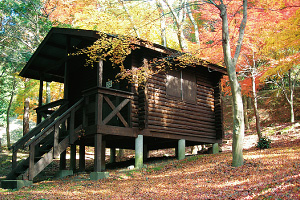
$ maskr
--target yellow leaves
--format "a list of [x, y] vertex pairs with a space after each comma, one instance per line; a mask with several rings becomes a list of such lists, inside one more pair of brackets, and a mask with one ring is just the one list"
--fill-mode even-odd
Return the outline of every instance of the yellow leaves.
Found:
[[136, 39], [133, 38], [124, 36], [113, 37], [115, 36], [109, 36], [103, 33], [99, 33], [100, 38], [92, 45], [86, 48], [82, 49], [75, 53], [71, 54], [73, 56], [85, 54], [89, 57], [88, 58], [85, 65], [94, 67], [93, 66], [94, 63], [99, 61], [100, 60], [107, 60], [107, 58], [113, 64], [111, 65], [121, 67], [119, 68], [124, 69], [123, 63], [126, 57], [130, 54], [132, 50], [136, 49], [137, 47], [132, 44], [132, 41]]

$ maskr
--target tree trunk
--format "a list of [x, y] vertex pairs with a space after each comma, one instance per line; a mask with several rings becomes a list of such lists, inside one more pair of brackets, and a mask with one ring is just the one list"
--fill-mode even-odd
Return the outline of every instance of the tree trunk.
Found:
[[49, 104], [51, 101], [51, 96], [50, 83], [48, 82], [46, 82], [46, 104]]
[[244, 110], [244, 117], [245, 125], [245, 129], [248, 130], [250, 129], [248, 115], [248, 103], [247, 96], [245, 95], [243, 96], [243, 100], [244, 106], [243, 104]]
[[190, 4], [189, 0], [187, 0], [186, 7], [187, 13], [190, 20], [194, 27], [195, 35], [195, 41], [199, 46], [200, 44], [200, 38], [199, 29], [197, 23], [194, 18], [191, 11]]
[[130, 15], [129, 11], [125, 5], [124, 2], [124, 0], [119, 0], [119, 3], [121, 3], [123, 7], [123, 8], [125, 11], [131, 24], [133, 29], [136, 34], [137, 37], [140, 38], [140, 35], [136, 26], [135, 25], [134, 20], [133, 20], [131, 15]]
[[212, 1], [211, 1], [220, 11], [220, 16], [222, 20], [222, 43], [224, 58], [224, 62], [226, 66], [229, 78], [231, 88], [232, 96], [233, 121], [233, 132], [232, 155], [233, 159], [232, 160], [232, 166], [237, 167], [243, 165], [243, 150], [244, 128], [245, 130], [244, 124], [243, 103], [242, 99], [241, 88], [238, 82], [236, 71], [236, 66], [238, 58], [240, 53], [246, 25], [247, 17], [247, 0], [243, 0], [243, 18], [240, 27], [239, 34], [239, 38], [237, 42], [234, 58], [231, 57], [231, 50], [229, 32], [228, 20], [227, 13], [227, 9], [222, 0], [220, 5], [218, 5]]
[[[294, 84], [292, 83], [291, 76], [291, 68], [288, 72], [289, 78], [289, 82], [290, 98], [290, 102], [289, 100], [290, 107], [291, 119], [291, 123], [294, 123], [295, 122], [294, 115], [293, 100]], [[296, 80], [296, 77], [295, 78]]]
[[162, 5], [161, 0], [156, 0], [156, 4], [159, 12], [160, 14], [160, 21], [161, 37], [161, 45], [165, 47], [167, 47], [166, 32], [165, 16], [165, 15]]
[[186, 6], [186, 0], [180, 0], [180, 6], [176, 9], [173, 8], [169, 3], [167, 0], [164, 0], [165, 5], [166, 4], [170, 11], [172, 15], [174, 21], [177, 28], [177, 36], [181, 50], [181, 51], [185, 51], [188, 50], [188, 47], [186, 43], [183, 31], [183, 23], [186, 18], [185, 8]]
[[253, 103], [254, 113], [256, 120], [256, 129], [259, 140], [262, 137], [260, 125], [260, 119], [258, 111], [257, 100], [256, 87], [255, 80], [255, 76], [252, 71], [251, 76], [252, 74], [252, 87], [253, 99]]
[[7, 143], [7, 147], [10, 147], [11, 146], [10, 135], [10, 110], [12, 105], [14, 94], [15, 94], [16, 80], [15, 75], [13, 78], [13, 85], [11, 93], [11, 95], [7, 111], [6, 116], [7, 114], [7, 121], [6, 119], [7, 124], [6, 129]]
[[[27, 97], [29, 96], [25, 97], [24, 104], [24, 108], [23, 123], [23, 136], [29, 132], [29, 97]], [[26, 91], [27, 89], [28, 91], [28, 87], [27, 84], [29, 80], [27, 77], [25, 80], [24, 86], [25, 84], [25, 93]]]
[[2, 151], [2, 142], [1, 144], [2, 139], [2, 135], [0, 135], [0, 154]]
[[23, 124], [23, 136], [29, 132], [29, 97], [26, 97], [24, 103], [24, 109]]
[[289, 96], [288, 93], [286, 90], [284, 82], [284, 77], [281, 77], [282, 87], [282, 89], [286, 99], [288, 102], [290, 106], [291, 120], [292, 123], [294, 123], [295, 119], [294, 120], [294, 115], [293, 98], [293, 94], [297, 77], [299, 73], [300, 72], [297, 72], [293, 81], [292, 82], [291, 73], [291, 68], [288, 72], [289, 89]]

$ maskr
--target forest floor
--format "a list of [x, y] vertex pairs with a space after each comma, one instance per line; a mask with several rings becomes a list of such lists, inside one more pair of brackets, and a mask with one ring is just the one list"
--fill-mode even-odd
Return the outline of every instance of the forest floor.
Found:
[[[109, 178], [96, 181], [89, 180], [89, 173], [78, 173], [73, 176], [57, 179], [50, 178], [45, 180], [34, 183], [32, 186], [24, 187], [18, 190], [12, 190], [0, 189], [0, 199], [118, 199], [300, 199], [300, 123], [292, 124], [288, 123], [277, 125], [263, 129], [263, 135], [268, 137], [272, 140], [271, 148], [263, 150], [256, 148], [257, 136], [253, 133], [247, 132], [245, 138], [244, 165], [240, 167], [232, 167], [231, 162], [232, 158], [231, 153], [231, 144], [230, 135], [227, 135], [227, 140], [222, 146], [222, 153], [213, 155], [211, 154], [204, 154], [192, 156], [187, 156], [184, 160], [168, 159], [147, 163], [146, 167], [142, 169], [129, 169], [125, 167], [113, 169], [108, 169], [109, 174]], [[0, 177], [4, 178], [3, 174], [8, 165], [8, 157], [5, 158], [5, 153], [2, 153], [0, 167]], [[92, 166], [92, 160], [88, 160], [87, 164]]]

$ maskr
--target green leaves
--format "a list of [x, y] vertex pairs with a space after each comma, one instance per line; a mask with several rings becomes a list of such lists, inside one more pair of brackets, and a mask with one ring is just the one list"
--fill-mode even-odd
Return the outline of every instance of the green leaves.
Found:
[[257, 147], [261, 149], [266, 149], [270, 148], [270, 146], [271, 140], [267, 137], [264, 137], [260, 138], [257, 144]]

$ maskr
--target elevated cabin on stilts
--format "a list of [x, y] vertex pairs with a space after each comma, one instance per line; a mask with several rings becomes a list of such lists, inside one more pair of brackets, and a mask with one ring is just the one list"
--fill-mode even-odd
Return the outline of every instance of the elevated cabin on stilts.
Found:
[[[70, 174], [76, 170], [76, 146], [79, 145], [79, 171], [85, 171], [85, 146], [95, 146], [94, 171], [91, 175], [91, 179], [97, 179], [107, 176], [105, 172], [105, 148], [110, 148], [114, 159], [116, 148], [127, 149], [134, 149], [136, 153], [135, 160], [135, 165], [138, 169], [143, 166], [143, 162], [149, 150], [168, 148], [177, 148], [179, 160], [185, 157], [185, 146], [221, 143], [223, 135], [220, 91], [219, 84], [221, 77], [226, 73], [225, 69], [217, 65], [209, 63], [205, 66], [200, 65], [182, 68], [175, 70], [160, 72], [151, 76], [142, 88], [125, 80], [115, 81], [119, 69], [113, 67], [109, 61], [100, 60], [91, 67], [84, 66], [87, 58], [85, 54], [74, 56], [69, 55], [93, 44], [99, 37], [96, 31], [56, 28], [52, 28], [19, 75], [23, 77], [40, 80], [39, 105], [36, 109], [38, 125], [13, 145], [12, 170], [2, 182], [2, 187], [17, 187], [29, 183], [48, 165], [56, 158], [60, 158], [60, 169]], [[158, 59], [179, 54], [179, 52], [156, 44], [139, 43], [137, 48], [126, 58], [123, 66], [127, 69], [138, 68], [156, 58]], [[64, 99], [43, 105], [42, 102], [43, 85], [45, 81], [64, 83]], [[17, 151], [28, 145], [30, 152], [29, 157], [17, 163]], [[70, 169], [66, 169], [66, 147], [70, 147]], [[59, 109], [51, 110], [55, 107]]]

